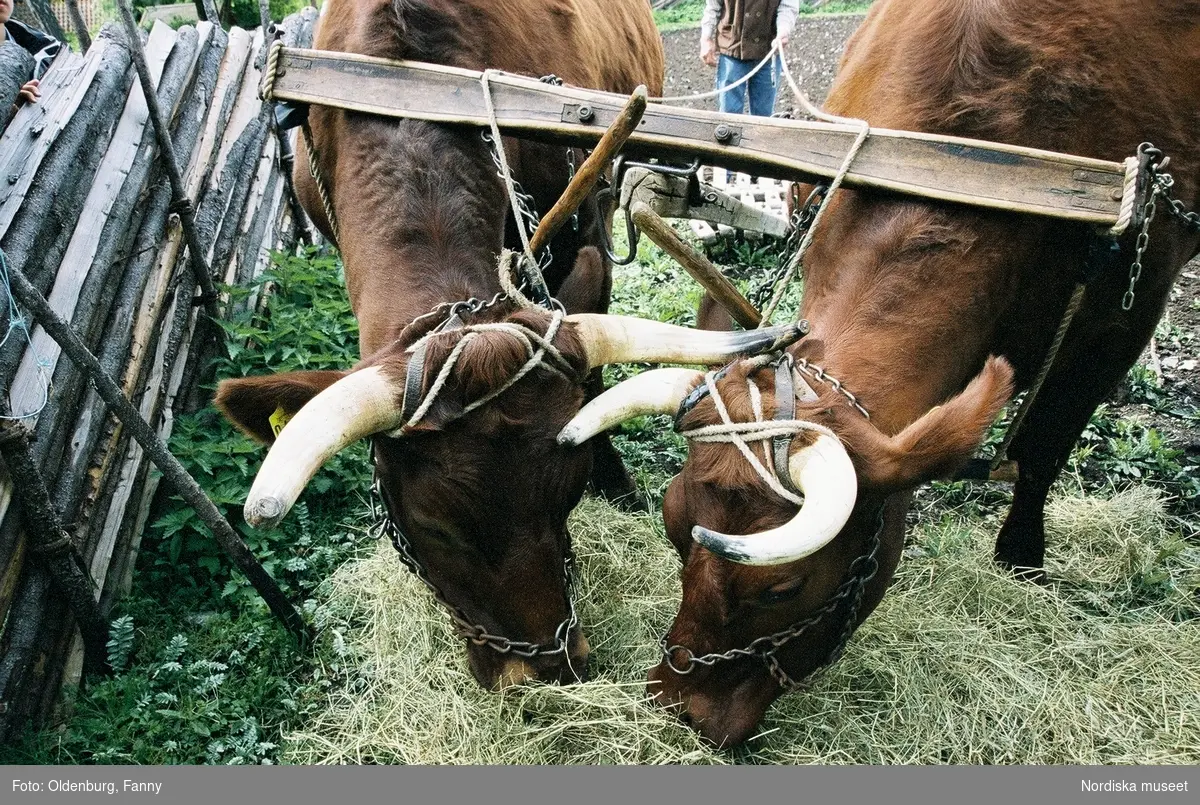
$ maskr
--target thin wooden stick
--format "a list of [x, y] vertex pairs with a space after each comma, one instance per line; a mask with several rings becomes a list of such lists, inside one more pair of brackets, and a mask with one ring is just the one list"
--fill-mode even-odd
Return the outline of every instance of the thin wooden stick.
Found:
[[610, 161], [618, 154], [639, 124], [646, 109], [648, 91], [644, 85], [640, 85], [633, 92], [626, 105], [606, 131], [592, 152], [579, 168], [560, 198], [540, 222], [530, 241], [531, 251], [535, 254], [550, 241], [560, 228], [576, 211], [593, 189]]
[[169, 124], [158, 103], [156, 90], [148, 67], [138, 30], [128, 0], [117, 0], [129, 43], [130, 50], [149, 110], [159, 146], [159, 155], [167, 171], [172, 191], [172, 211], [178, 213], [188, 246], [190, 267], [202, 292], [197, 301], [202, 304], [209, 318], [215, 320], [219, 316], [217, 304], [218, 298], [211, 273], [206, 260], [207, 248], [201, 244], [192, 204], [186, 193], [170, 135]]
[[720, 305], [727, 310], [737, 323], [747, 329], [757, 328], [761, 320], [761, 314], [708, 259], [693, 249], [678, 236], [671, 227], [644, 202], [636, 201], [631, 207], [631, 215], [635, 225], [680, 264], [697, 282], [701, 284]]
[[56, 314], [42, 295], [16, 266], [9, 265], [8, 269], [14, 297], [32, 311], [34, 318], [62, 347], [65, 354], [89, 376], [97, 392], [162, 473], [163, 480], [197, 512], [221, 546], [247, 578], [284, 626], [305, 644], [312, 634], [299, 613], [194, 479], [171, 453], [152, 427], [142, 419], [138, 411], [117, 385], [102, 369], [99, 363], [67, 323]]
[[91, 40], [89, 31], [80, 11], [78, 4], [78, 0], [66, 0], [66, 7], [79, 41], [81, 51], [85, 52], [91, 47]]

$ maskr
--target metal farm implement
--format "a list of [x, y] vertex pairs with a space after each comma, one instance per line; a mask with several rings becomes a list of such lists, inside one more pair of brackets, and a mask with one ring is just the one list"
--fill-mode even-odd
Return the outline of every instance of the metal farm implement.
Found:
[[[1117, 238], [1131, 227], [1139, 234], [1134, 266], [1139, 264], [1156, 198], [1163, 198], [1186, 226], [1200, 226], [1169, 194], [1171, 182], [1162, 153], [1147, 144], [1119, 163], [1005, 144], [915, 132], [871, 128], [863, 121], [831, 118], [808, 106], [809, 114], [835, 122], [740, 116], [655, 103], [641, 90], [632, 97], [562, 85], [554, 76], [538, 79], [496, 71], [479, 72], [446, 66], [276, 45], [271, 50], [263, 85], [263, 98], [282, 104], [282, 120], [302, 126], [308, 105], [324, 105], [367, 114], [475, 127], [524, 139], [593, 150], [558, 204], [543, 218], [525, 248], [530, 261], [607, 171], [611, 176], [611, 193], [625, 217], [631, 245], [627, 256], [608, 255], [616, 264], [632, 262], [639, 233], [645, 233], [677, 261], [746, 329], [768, 322], [809, 242], [825, 201], [841, 185], [890, 191], [942, 201], [1077, 222], [1095, 228], [1094, 260], [1111, 259]], [[707, 259], [679, 238], [662, 218], [686, 218], [788, 238], [788, 252], [768, 304], [753, 304]], [[788, 218], [764, 211], [698, 180], [700, 164], [817, 186], [817, 191]], [[1041, 383], [1029, 390], [994, 460], [977, 460], [966, 477], [1014, 479], [1015, 467], [1004, 459], [1008, 444]], [[1081, 280], [1058, 328], [1064, 334], [1083, 295]], [[1051, 347], [1039, 376], [1044, 377], [1058, 350]], [[494, 142], [502, 175], [507, 175], [501, 143]]]

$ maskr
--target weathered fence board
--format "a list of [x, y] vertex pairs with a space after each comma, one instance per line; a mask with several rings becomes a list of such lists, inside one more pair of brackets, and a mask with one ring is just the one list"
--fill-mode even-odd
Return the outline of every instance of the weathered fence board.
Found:
[[[79, 220], [63, 258], [48, 300], [60, 315], [71, 320], [83, 284], [97, 251], [104, 224], [135, 158], [149, 118], [146, 102], [139, 85], [134, 84], [113, 137], [113, 146], [106, 151], [83, 207]], [[14, 413], [34, 410], [43, 394], [36, 356], [53, 367], [57, 362], [61, 349], [40, 327], [32, 334], [32, 350], [27, 350], [10, 389], [10, 404]], [[157, 82], [176, 37], [168, 26], [159, 23], [152, 31], [146, 46], [148, 63]]]
[[[146, 104], [122, 34], [106, 28], [85, 55], [64, 53], [43, 79], [41, 103], [23, 108], [0, 134], [0, 175], [16, 177], [0, 187], [0, 241], [11, 263], [32, 279], [164, 440], [170, 436], [176, 407], [192, 395], [212, 351], [195, 340], [208, 328], [192, 303], [196, 286], [178, 216], [174, 215]], [[263, 31], [229, 30], [201, 23], [174, 31], [157, 24], [144, 44], [159, 104], [170, 121], [172, 144], [215, 275], [242, 281], [262, 271], [270, 250], [294, 243], [294, 220], [280, 172], [279, 150], [257, 92], [264, 49]], [[83, 563], [90, 572], [102, 613], [128, 587], [158, 479], [139, 444], [114, 420], [71, 362], [61, 360], [58, 345], [34, 328], [32, 351], [12, 339], [0, 351], [0, 378], [10, 404], [23, 414], [41, 406], [42, 374], [54, 378], [44, 410], [35, 418], [37, 459]], [[71, 614], [52, 592], [42, 565], [29, 556], [6, 467], [0, 462], [0, 646], [0, 702], [0, 742], [28, 719], [44, 723], [60, 698], [60, 686], [74, 684], [82, 671], [82, 650]], [[308, 9], [282, 24], [286, 43], [308, 46], [316, 11]]]

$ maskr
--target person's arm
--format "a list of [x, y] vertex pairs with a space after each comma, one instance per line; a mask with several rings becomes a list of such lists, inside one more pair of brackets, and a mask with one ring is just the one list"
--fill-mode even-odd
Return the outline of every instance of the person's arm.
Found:
[[782, 0], [778, 9], [775, 22], [776, 38], [782, 45], [786, 45], [795, 26], [798, 13], [800, 0]]
[[706, 0], [705, 8], [701, 18], [700, 55], [701, 61], [708, 66], [717, 66], [717, 57], [715, 35], [715, 28], [720, 17], [723, 5], [722, 0]]

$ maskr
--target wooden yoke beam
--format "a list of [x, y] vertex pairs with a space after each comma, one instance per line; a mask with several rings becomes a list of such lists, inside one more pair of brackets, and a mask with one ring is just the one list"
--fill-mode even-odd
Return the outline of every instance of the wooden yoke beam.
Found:
[[[939, 200], [1113, 227], [1120, 217], [1127, 168], [1123, 164], [1003, 144], [921, 133], [873, 129], [844, 181], [846, 185], [894, 191]], [[318, 104], [378, 115], [483, 127], [490, 123], [479, 72], [414, 62], [399, 62], [341, 53], [285, 47], [263, 88], [271, 99], [304, 104]], [[629, 141], [629, 151], [688, 162], [698, 157], [708, 164], [783, 179], [811, 182], [834, 177], [859, 131], [855, 126], [725, 114], [651, 103]], [[620, 114], [628, 99], [622, 95], [549, 84], [523, 76], [491, 73], [489, 80], [497, 121], [503, 133], [533, 140], [587, 147], [597, 142]]]

